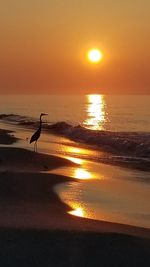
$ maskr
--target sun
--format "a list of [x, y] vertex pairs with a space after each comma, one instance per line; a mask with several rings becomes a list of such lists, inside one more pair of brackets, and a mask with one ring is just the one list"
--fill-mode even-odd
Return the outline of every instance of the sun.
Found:
[[103, 53], [98, 49], [92, 49], [88, 51], [88, 60], [92, 63], [98, 63], [102, 60], [103, 56]]

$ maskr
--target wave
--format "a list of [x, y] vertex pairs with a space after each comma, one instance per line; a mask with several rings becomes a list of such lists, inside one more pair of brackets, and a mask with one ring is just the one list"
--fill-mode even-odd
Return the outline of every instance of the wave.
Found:
[[[55, 123], [43, 123], [43, 128], [46, 132], [51, 133], [65, 137], [73, 141], [84, 144], [89, 145], [93, 148], [96, 149], [111, 153], [118, 156], [123, 156], [135, 158], [138, 157], [144, 158], [148, 160], [150, 159], [150, 133], [138, 132], [119, 132], [103, 131], [87, 129], [81, 125], [74, 126], [66, 122], [57, 122]], [[25, 126], [31, 128], [36, 128], [39, 124], [39, 120], [29, 117], [13, 114], [0, 114], [0, 119], [9, 122], [14, 123], [21, 126]]]

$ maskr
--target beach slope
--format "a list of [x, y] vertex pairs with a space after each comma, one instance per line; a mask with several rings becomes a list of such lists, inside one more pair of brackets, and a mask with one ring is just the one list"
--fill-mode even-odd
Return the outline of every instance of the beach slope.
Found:
[[1, 147], [0, 150], [0, 244], [0, 267], [13, 266], [17, 267], [24, 266], [32, 267], [37, 266], [129, 266], [150, 266], [150, 233], [149, 229], [135, 227], [106, 222], [96, 221], [73, 216], [67, 213], [70, 208], [62, 202], [52, 189], [58, 183], [70, 181], [69, 177], [47, 173], [47, 171], [64, 166], [71, 166], [73, 163], [65, 159], [54, 156], [39, 154], [24, 149], [5, 147]]

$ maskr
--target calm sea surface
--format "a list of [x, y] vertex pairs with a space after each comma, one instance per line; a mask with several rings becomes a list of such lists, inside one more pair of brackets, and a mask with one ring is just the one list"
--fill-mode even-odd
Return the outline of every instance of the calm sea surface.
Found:
[[122, 131], [139, 131], [150, 132], [150, 96], [108, 96], [98, 95], [76, 96], [62, 96], [40, 95], [13, 95], [15, 96], [7, 95], [0, 95], [0, 113], [6, 114], [10, 113], [28, 116], [38, 118], [40, 113], [43, 112], [48, 113], [48, 118], [46, 119], [50, 122], [65, 121], [74, 125], [80, 124], [85, 126], [94, 130], [99, 129], [99, 130]]

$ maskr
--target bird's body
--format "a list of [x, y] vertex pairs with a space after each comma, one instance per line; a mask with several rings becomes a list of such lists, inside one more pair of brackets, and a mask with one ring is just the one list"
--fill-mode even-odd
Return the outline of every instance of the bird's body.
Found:
[[34, 147], [34, 151], [37, 151], [37, 142], [41, 134], [42, 120], [41, 118], [43, 118], [41, 117], [48, 114], [42, 113], [41, 112], [40, 119], [40, 124], [38, 129], [32, 136], [30, 140], [30, 143], [35, 142]]
[[38, 140], [40, 136], [41, 132], [41, 127], [39, 127], [39, 128], [32, 136], [30, 140], [30, 144], [31, 143]]

